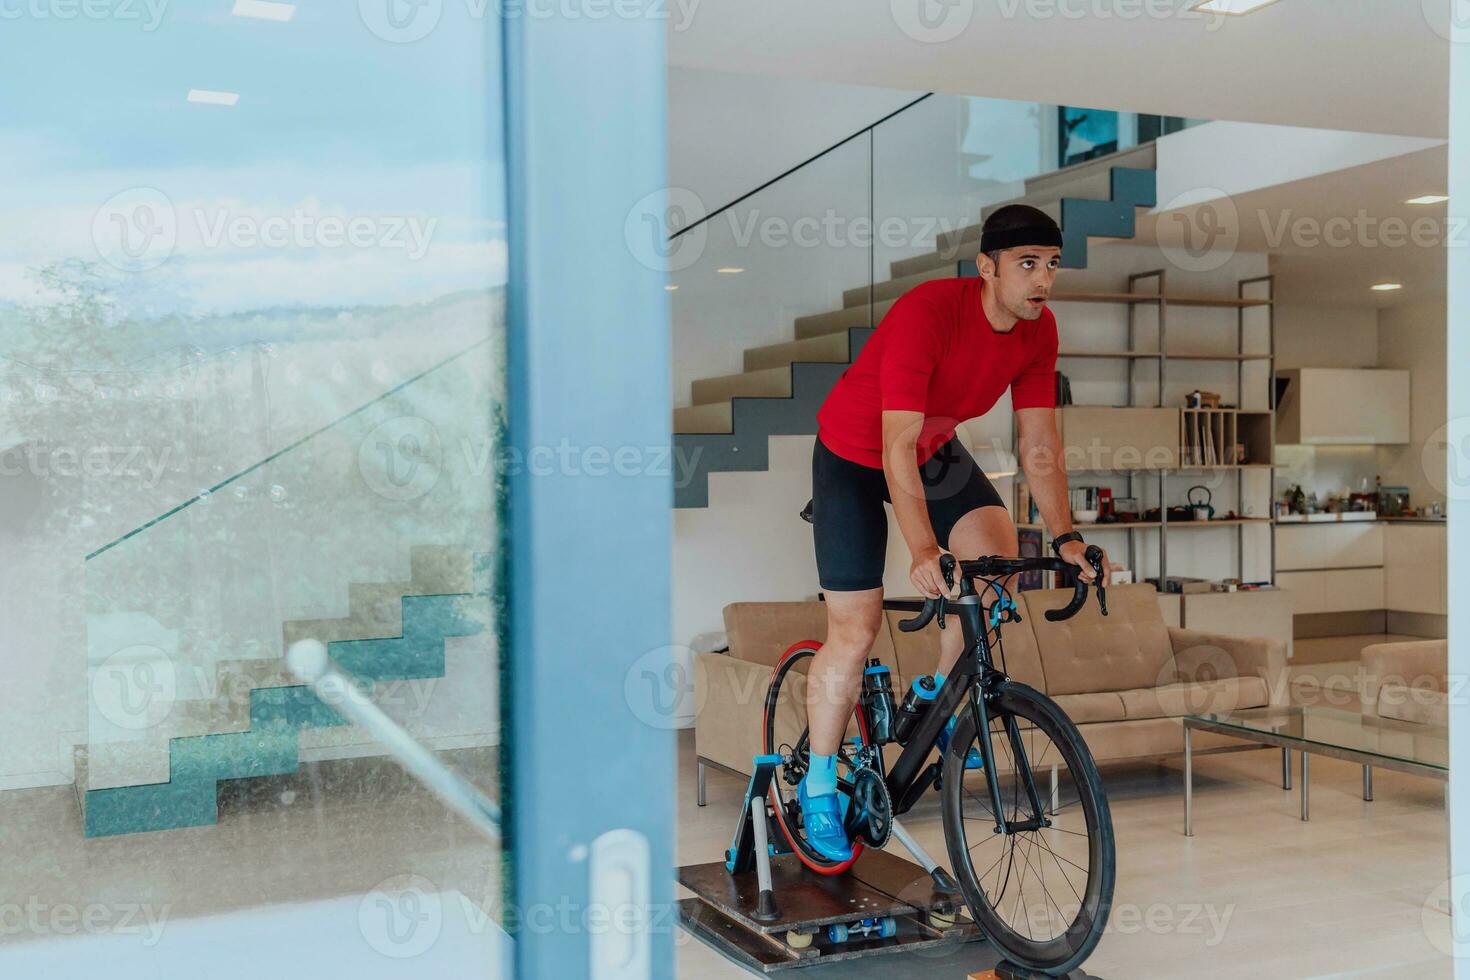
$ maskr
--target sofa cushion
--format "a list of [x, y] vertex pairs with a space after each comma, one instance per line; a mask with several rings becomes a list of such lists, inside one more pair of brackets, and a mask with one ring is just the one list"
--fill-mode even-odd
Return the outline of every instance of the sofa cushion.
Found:
[[1418, 724], [1448, 726], [1448, 697], [1445, 693], [1422, 687], [1414, 687], [1386, 682], [1381, 685], [1378, 692], [1377, 713], [1382, 717]]
[[1054, 700], [1075, 724], [1082, 724], [1111, 721], [1122, 721], [1126, 716], [1124, 702], [1117, 692], [1098, 692], [1094, 693], [1066, 694], [1056, 696]]
[[1226, 712], [1237, 709], [1266, 706], [1269, 699], [1266, 681], [1258, 676], [1223, 678], [1209, 681], [1181, 682], [1118, 692], [1128, 719], [1165, 718], [1204, 714], [1210, 712]]
[[[899, 622], [915, 615], [909, 612], [889, 611], [887, 615], [893, 645], [896, 652], [898, 673], [897, 687], [905, 688], [921, 675], [934, 673], [938, 663], [941, 632], [935, 622], [915, 633], [903, 633], [898, 626]], [[1028, 621], [1016, 624], [1006, 624], [1002, 629], [1002, 650], [991, 652], [997, 667], [1002, 667], [1010, 677], [1045, 692], [1045, 679], [1035, 641]], [[960, 630], [959, 622], [951, 617], [947, 622], [946, 629]]]
[[1129, 690], [1156, 686], [1162, 677], [1175, 680], [1172, 647], [1158, 602], [1158, 594], [1151, 584], [1141, 583], [1108, 588], [1109, 615], [1104, 619], [1091, 596], [1082, 610], [1070, 620], [1055, 623], [1045, 620], [1043, 612], [1065, 606], [1073, 593], [1069, 590], [1036, 590], [1023, 593], [1023, 615], [1030, 623], [1037, 645], [1049, 695]]
[[[804, 640], [824, 641], [826, 635], [827, 611], [825, 603], [816, 600], [803, 602], [738, 602], [727, 605], [724, 610], [725, 627], [729, 638], [731, 656], [772, 667], [793, 643]], [[894, 664], [894, 653], [888, 630], [880, 629], [871, 655], [890, 665]]]

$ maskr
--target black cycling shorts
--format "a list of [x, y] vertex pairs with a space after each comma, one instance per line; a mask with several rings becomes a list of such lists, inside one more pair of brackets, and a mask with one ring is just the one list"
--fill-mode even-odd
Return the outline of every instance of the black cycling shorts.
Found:
[[[812, 464], [812, 515], [820, 587], [829, 591], [859, 591], [882, 587], [888, 532], [888, 520], [883, 503], [890, 501], [884, 470], [856, 464], [835, 454], [817, 437]], [[967, 514], [980, 507], [1005, 506], [1000, 496], [966, 449], [953, 437], [919, 467], [925, 492], [928, 514], [939, 545], [947, 550], [952, 529]]]

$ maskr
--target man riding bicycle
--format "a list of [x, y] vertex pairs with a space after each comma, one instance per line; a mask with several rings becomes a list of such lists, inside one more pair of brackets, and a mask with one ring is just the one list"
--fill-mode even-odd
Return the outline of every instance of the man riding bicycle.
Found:
[[[1009, 205], [984, 221], [977, 264], [980, 277], [933, 280], [913, 288], [893, 305], [852, 366], [841, 376], [818, 413], [819, 431], [814, 450], [811, 512], [819, 577], [828, 612], [827, 636], [809, 671], [807, 704], [811, 766], [798, 791], [808, 842], [830, 861], [852, 857], [837, 789], [836, 756], [860, 688], [864, 666], [883, 622], [883, 576], [888, 527], [884, 501], [890, 502], [911, 557], [910, 580], [920, 593], [931, 598], [948, 592], [939, 557], [949, 552], [961, 559], [1018, 554], [1017, 530], [1000, 496], [954, 434], [960, 422], [985, 415], [1009, 386], [1017, 424], [1017, 455], [1058, 557], [1077, 566], [1083, 582], [1094, 579], [1081, 536], [1072, 527], [1055, 408], [1056, 320], [1045, 306], [1060, 266], [1061, 231], [1048, 214], [1026, 205]], [[941, 634], [937, 687], [962, 653], [963, 637], [954, 629]]]

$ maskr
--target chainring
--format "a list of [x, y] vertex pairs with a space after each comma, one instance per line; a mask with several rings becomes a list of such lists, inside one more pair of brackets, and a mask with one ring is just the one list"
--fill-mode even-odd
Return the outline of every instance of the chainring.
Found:
[[893, 826], [893, 808], [890, 793], [882, 777], [872, 768], [864, 767], [855, 771], [852, 777], [852, 794], [846, 825], [849, 837], [861, 841], [867, 846], [881, 850], [891, 837]]

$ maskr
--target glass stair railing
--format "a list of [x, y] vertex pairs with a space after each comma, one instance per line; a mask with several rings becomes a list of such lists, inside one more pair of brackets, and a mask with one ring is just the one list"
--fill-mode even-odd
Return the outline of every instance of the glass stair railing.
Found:
[[[317, 639], [388, 715], [412, 734], [457, 739], [459, 744], [492, 744], [498, 730], [491, 567], [503, 491], [497, 468], [504, 430], [501, 357], [497, 331], [151, 517], [89, 552], [85, 564], [88, 731], [76, 759], [76, 783], [88, 837], [213, 823], [218, 781], [294, 771], [302, 759], [381, 753], [366, 733], [352, 727], [286, 670], [282, 654], [296, 640]], [[452, 694], [468, 686], [474, 697]]]

